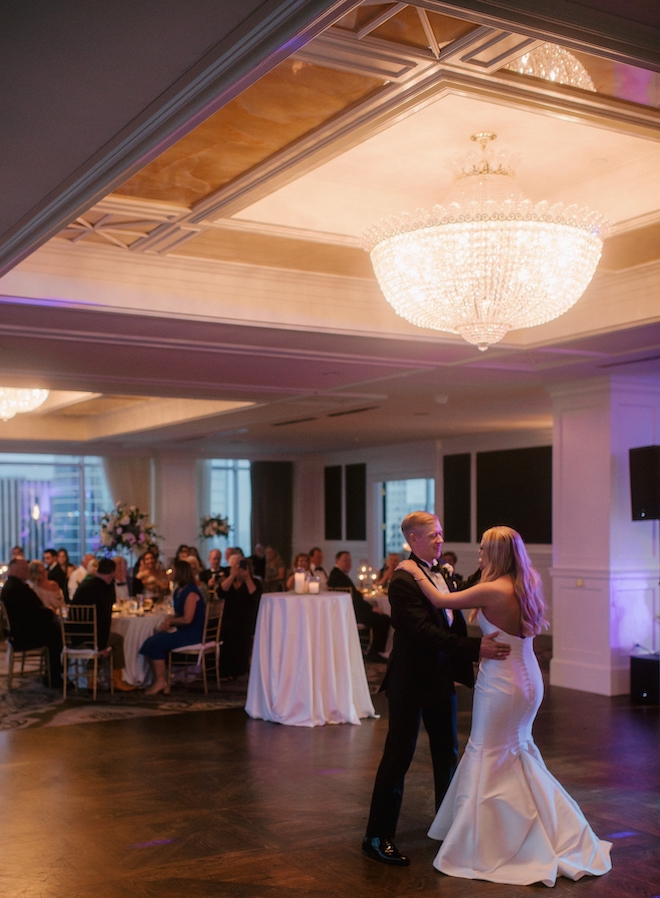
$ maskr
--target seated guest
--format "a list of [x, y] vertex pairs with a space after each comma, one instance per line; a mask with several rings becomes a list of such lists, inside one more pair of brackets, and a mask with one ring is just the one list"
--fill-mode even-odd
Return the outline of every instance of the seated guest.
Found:
[[45, 607], [56, 613], [61, 609], [65, 602], [62, 591], [55, 581], [48, 579], [44, 564], [40, 560], [36, 559], [29, 563], [29, 579], [27, 583], [37, 595]]
[[173, 599], [174, 615], [169, 615], [161, 625], [161, 631], [148, 638], [140, 649], [140, 653], [149, 659], [152, 665], [154, 674], [154, 682], [145, 694], [154, 695], [162, 692], [168, 695], [170, 688], [166, 676], [166, 659], [171, 649], [200, 643], [203, 636], [206, 607], [200, 591], [195, 584], [192, 568], [187, 561], [180, 560], [173, 563], [172, 576], [175, 588]]
[[114, 556], [112, 560], [115, 562], [115, 597], [116, 601], [125, 601], [129, 599], [129, 589], [127, 579], [127, 564], [124, 556]]
[[202, 569], [203, 565], [197, 548], [193, 546], [188, 546], [188, 555], [186, 559], [189, 561], [191, 557], [196, 559], [198, 563], [200, 571]]
[[[78, 587], [86, 577], [91, 576], [95, 574], [98, 563], [93, 554], [87, 553], [83, 558], [79, 567], [75, 568], [70, 575], [68, 581], [68, 592], [70, 597], [73, 597]], [[93, 569], [89, 569], [92, 563], [94, 563]]]
[[140, 560], [140, 565], [135, 578], [135, 582], [136, 594], [143, 593], [150, 596], [156, 600], [160, 599], [169, 592], [170, 587], [168, 575], [157, 564], [156, 556], [150, 551], [146, 551]]
[[56, 582], [61, 589], [66, 598], [65, 586], [67, 585], [68, 576], [59, 564], [57, 552], [54, 548], [48, 548], [43, 551], [43, 560], [47, 573], [47, 578]]
[[319, 580], [321, 593], [326, 590], [328, 576], [323, 566], [323, 551], [318, 547], [314, 547], [309, 551], [310, 563], [310, 571], [313, 577], [317, 577]]
[[221, 582], [217, 597], [224, 597], [225, 602], [220, 635], [223, 644], [220, 655], [220, 673], [223, 678], [234, 679], [248, 672], [261, 590], [259, 582], [254, 580], [248, 561], [238, 554], [231, 556], [228, 575]]
[[395, 570], [401, 559], [399, 554], [395, 553], [389, 553], [387, 557], [384, 565], [380, 572], [379, 576], [376, 581], [376, 585], [387, 591], [390, 581]]
[[129, 590], [131, 597], [139, 594], [142, 590], [142, 583], [137, 579], [137, 575], [140, 569], [144, 555], [148, 552], [152, 554], [155, 560], [155, 567], [160, 570], [164, 569], [159, 559], [159, 550], [157, 545], [152, 542], [143, 547], [141, 556], [137, 560], [133, 566], [129, 584]]
[[[29, 573], [29, 566], [27, 560], [18, 558], [12, 560], [8, 567], [8, 577], [1, 594], [10, 624], [11, 640], [15, 651], [23, 651], [47, 646], [49, 653], [50, 680], [52, 688], [61, 688], [63, 684], [61, 662], [62, 641], [60, 624], [51, 610], [44, 606], [37, 595], [27, 584]], [[48, 679], [44, 678], [44, 683], [48, 686]]]
[[189, 554], [189, 548], [186, 544], [181, 544], [178, 548], [172, 561], [172, 564], [177, 561], [186, 560]]
[[285, 573], [285, 565], [283, 560], [277, 551], [271, 547], [267, 547], [265, 556], [266, 560], [266, 564], [263, 588], [265, 592], [282, 591], [284, 587]]
[[310, 559], [308, 554], [304, 553], [300, 553], [294, 557], [290, 573], [286, 582], [286, 590], [293, 590], [295, 580], [294, 575], [297, 570], [310, 571]]
[[265, 547], [260, 543], [255, 543], [254, 550], [252, 555], [250, 558], [251, 566], [255, 576], [256, 576], [263, 580], [265, 576], [266, 559], [265, 554]]
[[112, 607], [115, 602], [115, 593], [114, 580], [116, 568], [114, 560], [104, 558], [99, 561], [97, 570], [94, 576], [84, 580], [78, 588], [72, 600], [71, 605], [92, 605], [96, 607], [97, 638], [98, 649], [106, 656], [112, 652], [113, 660], [113, 684], [115, 689], [121, 691], [131, 691], [136, 688], [124, 681], [122, 671], [125, 666], [122, 635], [111, 631]]
[[350, 588], [356, 619], [358, 623], [370, 628], [373, 634], [372, 641], [366, 660], [384, 663], [385, 659], [381, 653], [385, 651], [390, 625], [390, 616], [381, 612], [366, 601], [357, 589], [348, 575], [352, 566], [352, 559], [350, 553], [346, 551], [341, 551], [336, 554], [335, 566], [330, 573], [327, 584], [329, 588]]
[[193, 572], [194, 583], [196, 585], [205, 601], [208, 602], [210, 597], [207, 585], [200, 580], [201, 567], [196, 555], [190, 554], [187, 559], [186, 559]]
[[224, 575], [221, 563], [222, 558], [220, 550], [216, 548], [209, 551], [208, 560], [209, 567], [200, 573], [200, 581], [206, 585], [211, 593], [217, 591], [219, 584]]

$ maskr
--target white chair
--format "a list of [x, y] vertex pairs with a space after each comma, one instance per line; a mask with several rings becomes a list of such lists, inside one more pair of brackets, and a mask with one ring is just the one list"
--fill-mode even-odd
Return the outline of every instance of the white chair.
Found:
[[[63, 696], [66, 700], [68, 676], [72, 676], [77, 694], [80, 680], [84, 679], [89, 687], [89, 679], [92, 678], [93, 700], [96, 701], [99, 670], [104, 660], [108, 663], [110, 692], [114, 694], [112, 652], [107, 653], [98, 648], [96, 605], [70, 605], [66, 607], [67, 616], [61, 618], [62, 635]], [[70, 660], [73, 664], [72, 669], [68, 668]]]
[[[49, 659], [49, 649], [45, 646], [23, 650], [15, 649], [11, 632], [11, 627], [7, 611], [4, 603], [0, 602], [0, 611], [7, 648], [7, 691], [12, 689], [14, 673], [14, 666], [16, 655], [20, 655], [20, 668], [19, 675], [24, 675], [26, 660], [38, 660], [39, 664], [38, 671], [39, 675], [45, 674], [48, 678], [48, 684], [51, 685]], [[28, 672], [33, 673], [32, 667]]]
[[[224, 607], [224, 600], [212, 600], [207, 603], [202, 642], [176, 648], [170, 651], [168, 662], [168, 681], [171, 686], [173, 666], [184, 667], [184, 684], [188, 684], [188, 672], [190, 668], [201, 667], [204, 689], [204, 693], [208, 695], [208, 673], [215, 671], [217, 688], [220, 689], [220, 673], [219, 658], [221, 642], [219, 637]], [[207, 665], [208, 658], [212, 658], [212, 663]]]

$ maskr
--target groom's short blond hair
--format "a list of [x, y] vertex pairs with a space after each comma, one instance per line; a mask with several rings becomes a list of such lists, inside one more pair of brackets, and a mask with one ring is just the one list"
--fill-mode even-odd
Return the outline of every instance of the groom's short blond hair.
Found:
[[436, 515], [425, 511], [415, 511], [408, 514], [404, 519], [401, 526], [402, 531], [407, 541], [412, 532], [417, 530], [422, 527], [435, 524], [437, 517]]

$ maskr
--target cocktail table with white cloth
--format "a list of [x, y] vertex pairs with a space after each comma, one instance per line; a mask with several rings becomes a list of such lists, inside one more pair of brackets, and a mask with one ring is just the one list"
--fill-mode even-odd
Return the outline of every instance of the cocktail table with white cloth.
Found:
[[124, 638], [124, 653], [125, 659], [124, 680], [132, 685], [140, 687], [148, 684], [151, 678], [151, 668], [146, 657], [139, 654], [139, 650], [146, 639], [155, 633], [167, 615], [164, 611], [152, 611], [141, 614], [129, 613], [113, 613], [111, 627], [112, 631], [121, 634]]
[[258, 614], [245, 711], [252, 717], [294, 726], [319, 726], [328, 723], [360, 724], [360, 718], [376, 717], [367, 682], [352, 601], [349, 593], [334, 592], [321, 594], [269, 593], [262, 595]]

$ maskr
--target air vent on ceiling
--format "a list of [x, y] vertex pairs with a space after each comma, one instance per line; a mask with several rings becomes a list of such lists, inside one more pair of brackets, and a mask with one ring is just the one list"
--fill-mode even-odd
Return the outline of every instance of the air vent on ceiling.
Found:
[[333, 412], [328, 414], [327, 417], [336, 417], [348, 415], [356, 414], [373, 410], [380, 408], [380, 406], [369, 406], [371, 407], [366, 407], [344, 411]]
[[289, 420], [288, 421], [272, 423], [271, 427], [272, 426], [276, 427], [292, 425], [302, 423], [318, 420], [316, 417], [304, 417], [304, 418]]

